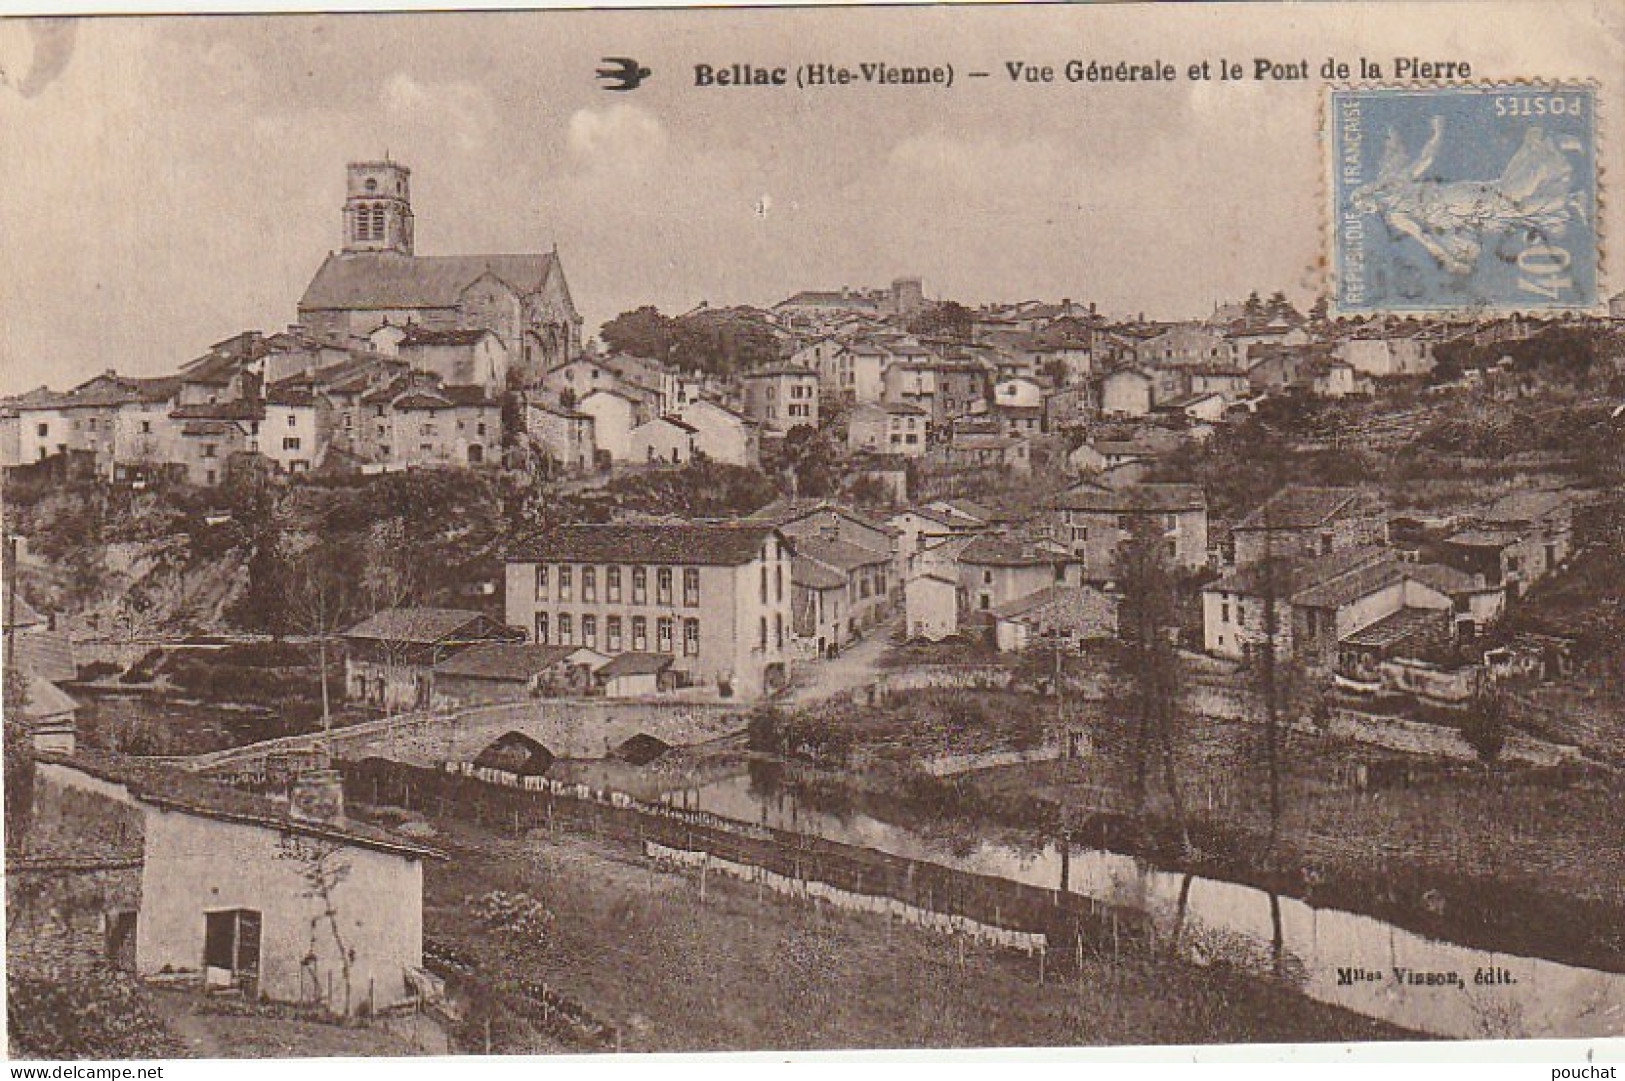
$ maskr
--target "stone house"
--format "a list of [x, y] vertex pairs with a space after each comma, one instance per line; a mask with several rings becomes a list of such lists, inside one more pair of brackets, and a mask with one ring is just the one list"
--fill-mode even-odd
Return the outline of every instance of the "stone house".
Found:
[[1002, 652], [1019, 652], [1038, 642], [1047, 641], [1068, 649], [1076, 648], [1087, 640], [1114, 637], [1117, 632], [1117, 599], [1095, 587], [1064, 585], [1047, 586], [1031, 594], [992, 608], [995, 646]]
[[677, 415], [694, 430], [695, 450], [711, 460], [737, 466], [752, 467], [760, 463], [759, 428], [755, 423], [717, 402], [703, 398], [688, 402]]
[[1360, 489], [1287, 485], [1233, 527], [1234, 564], [1239, 567], [1270, 558], [1313, 557], [1381, 541], [1384, 529], [1374, 497]]
[[423, 864], [441, 854], [407, 837], [347, 819], [336, 774], [317, 775], [297, 781], [287, 802], [223, 786], [175, 769], [120, 758], [80, 756], [42, 758], [36, 783], [53, 800], [65, 793], [108, 806], [121, 815], [139, 848], [137, 889], [112, 898], [103, 913], [108, 953], [142, 976], [192, 977], [203, 988], [234, 987], [247, 998], [316, 1005], [338, 1015], [353, 1015], [410, 1003], [422, 968]]
[[916, 458], [926, 452], [929, 417], [925, 410], [912, 404], [863, 402], [855, 406], [849, 413], [847, 445], [853, 452], [890, 453]]
[[768, 433], [781, 434], [801, 425], [817, 429], [819, 421], [818, 375], [814, 370], [787, 364], [772, 364], [739, 373], [738, 380], [742, 391], [744, 412]]
[[1199, 486], [1183, 484], [1131, 484], [1114, 489], [1085, 482], [1056, 498], [1047, 509], [1051, 535], [1081, 563], [1081, 573], [1086, 580], [1105, 581], [1111, 577], [1120, 547], [1138, 525], [1148, 524], [1166, 545], [1170, 565], [1191, 571], [1208, 565], [1208, 520], [1206, 495]]
[[470, 610], [413, 607], [385, 609], [345, 631], [342, 637], [345, 648], [345, 686], [347, 699], [392, 712], [428, 708], [434, 703], [435, 670], [438, 665], [475, 644], [520, 640], [523, 634]]

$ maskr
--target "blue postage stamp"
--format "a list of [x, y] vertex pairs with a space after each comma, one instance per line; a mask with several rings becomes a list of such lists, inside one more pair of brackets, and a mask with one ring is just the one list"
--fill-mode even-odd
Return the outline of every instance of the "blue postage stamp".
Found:
[[1590, 85], [1505, 85], [1334, 89], [1329, 94], [1334, 308], [1343, 313], [1474, 311], [1585, 310], [1599, 303], [1599, 246], [1595, 95]]

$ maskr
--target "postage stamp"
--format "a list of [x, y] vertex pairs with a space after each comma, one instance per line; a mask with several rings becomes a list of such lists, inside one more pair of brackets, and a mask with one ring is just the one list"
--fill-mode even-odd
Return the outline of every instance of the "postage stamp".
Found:
[[1335, 308], [1344, 313], [1591, 309], [1600, 301], [1596, 100], [1592, 86], [1576, 84], [1504, 84], [1451, 87], [1385, 87], [1332, 89], [1328, 113], [1332, 262]]

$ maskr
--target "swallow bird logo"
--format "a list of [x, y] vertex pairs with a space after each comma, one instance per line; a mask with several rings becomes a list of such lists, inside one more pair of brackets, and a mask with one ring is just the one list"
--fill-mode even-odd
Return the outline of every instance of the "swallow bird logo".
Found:
[[607, 57], [600, 60], [605, 66], [597, 69], [596, 73], [598, 78], [607, 84], [602, 88], [615, 92], [624, 92], [634, 90], [652, 75], [651, 68], [640, 66], [635, 59], [620, 57]]

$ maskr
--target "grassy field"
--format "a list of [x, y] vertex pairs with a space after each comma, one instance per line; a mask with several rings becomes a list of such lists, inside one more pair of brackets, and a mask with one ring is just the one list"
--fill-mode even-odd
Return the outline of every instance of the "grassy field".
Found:
[[[611, 843], [542, 832], [521, 839], [441, 820], [437, 843], [451, 851], [451, 862], [430, 868], [426, 885], [426, 932], [479, 959], [482, 972], [543, 980], [621, 1028], [624, 1050], [701, 1051], [885, 1047], [937, 1047], [1355, 1040], [1405, 1037], [1395, 1029], [1310, 1002], [1279, 986], [1221, 971], [1201, 971], [1157, 958], [1087, 963], [1082, 973], [1040, 982], [1035, 959], [974, 947], [887, 921], [758, 896], [752, 887], [713, 877], [702, 894], [696, 879], [650, 867], [638, 853]], [[555, 917], [545, 942], [522, 941], [481, 931], [472, 907], [491, 890], [529, 893], [550, 907]], [[511, 1040], [504, 1050], [552, 1050]]]

